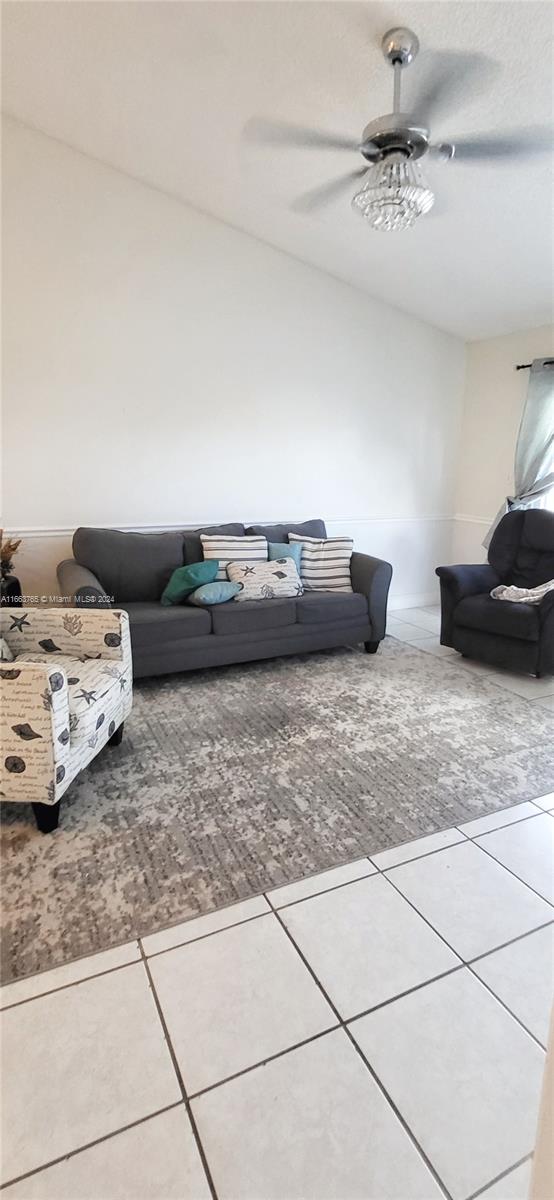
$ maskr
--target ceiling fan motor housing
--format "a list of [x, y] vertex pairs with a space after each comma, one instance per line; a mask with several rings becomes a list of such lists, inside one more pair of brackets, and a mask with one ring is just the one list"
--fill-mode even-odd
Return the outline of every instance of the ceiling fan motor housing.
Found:
[[429, 145], [429, 130], [422, 126], [417, 126], [410, 123], [410, 117], [406, 114], [399, 112], [383, 116], [369, 123], [363, 131], [360, 150], [364, 158], [371, 163], [379, 162], [393, 153], [399, 153], [410, 159], [418, 159], [427, 152]]

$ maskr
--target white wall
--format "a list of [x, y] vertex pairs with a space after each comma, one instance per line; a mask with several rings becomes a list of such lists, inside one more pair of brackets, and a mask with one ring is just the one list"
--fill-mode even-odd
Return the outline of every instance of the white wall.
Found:
[[467, 359], [464, 410], [460, 445], [456, 510], [453, 543], [453, 560], [462, 562], [483, 561], [487, 558], [481, 542], [506, 496], [514, 492], [514, 454], [521, 417], [529, 380], [529, 371], [515, 371], [515, 365], [554, 354], [554, 330], [550, 325], [535, 329], [469, 344], [467, 348]]
[[142, 527], [323, 516], [333, 531], [353, 530], [357, 545], [393, 561], [396, 603], [429, 599], [435, 590], [434, 565], [449, 555], [462, 401], [465, 352], [463, 343], [164, 195], [16, 123], [7, 120], [4, 135], [4, 462], [4, 525], [24, 534], [26, 545], [18, 564], [27, 591], [53, 589], [53, 565], [69, 548], [71, 531], [79, 524]]

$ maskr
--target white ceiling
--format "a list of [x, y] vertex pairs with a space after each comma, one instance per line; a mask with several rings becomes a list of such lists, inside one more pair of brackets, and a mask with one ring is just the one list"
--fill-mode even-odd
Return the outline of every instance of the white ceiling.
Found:
[[417, 31], [423, 49], [405, 79], [406, 98], [443, 49], [482, 52], [496, 60], [499, 68], [478, 87], [459, 78], [455, 101], [432, 133], [436, 139], [552, 122], [552, 7], [532, 0], [449, 0], [359, 4], [295, 0], [167, 2], [85, 2], [8, 0], [4, 5], [4, 109], [15, 117], [204, 210], [427, 321], [467, 338], [481, 338], [547, 323], [551, 316], [552, 274], [552, 180], [548, 155], [495, 165], [431, 164], [426, 173], [437, 194], [435, 210], [408, 232], [388, 235], [369, 230], [344, 197], [316, 216], [292, 213], [290, 203], [299, 193], [359, 164], [355, 155], [324, 150], [260, 149], [241, 141], [242, 126], [254, 115], [298, 121], [358, 136], [368, 119], [391, 110], [392, 74], [378, 49], [382, 33], [392, 25], [407, 24]]

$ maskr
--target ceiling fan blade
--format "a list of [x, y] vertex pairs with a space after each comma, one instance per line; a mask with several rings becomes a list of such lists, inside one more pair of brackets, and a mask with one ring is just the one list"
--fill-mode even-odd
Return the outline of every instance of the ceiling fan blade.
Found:
[[553, 131], [547, 127], [530, 127], [526, 129], [515, 130], [509, 134], [499, 136], [492, 132], [468, 138], [452, 139], [455, 160], [466, 161], [492, 160], [550, 152], [554, 148]]
[[331, 202], [350, 188], [353, 182], [366, 174], [368, 167], [365, 166], [327, 182], [305, 193], [296, 199], [292, 204], [293, 211], [301, 213], [308, 213]]
[[407, 109], [422, 123], [427, 127], [432, 126], [437, 118], [442, 118], [451, 109], [458, 106], [488, 86], [499, 69], [498, 64], [484, 54], [473, 52], [442, 51], [434, 57], [435, 63], [425, 80], [416, 91], [411, 103], [406, 102]]
[[359, 150], [360, 140], [339, 134], [297, 125], [282, 121], [272, 121], [261, 118], [253, 118], [247, 122], [242, 135], [249, 141], [270, 146], [280, 145], [305, 149], [314, 148], [322, 148], [348, 150]]

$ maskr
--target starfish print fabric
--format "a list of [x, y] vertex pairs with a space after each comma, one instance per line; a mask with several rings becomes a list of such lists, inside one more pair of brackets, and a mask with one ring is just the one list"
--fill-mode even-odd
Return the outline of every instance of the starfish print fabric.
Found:
[[14, 659], [0, 666], [2, 699], [1, 728], [0, 797], [4, 800], [53, 804], [59, 800], [79, 771], [89, 763], [124, 720], [132, 706], [132, 665], [128, 615], [118, 610], [87, 610], [39, 607], [17, 615], [5, 609], [0, 614], [0, 630]]
[[243, 584], [242, 589], [234, 598], [233, 603], [247, 601], [299, 596], [303, 594], [303, 585], [292, 557], [287, 557], [273, 561], [256, 563], [232, 562], [227, 563], [227, 574], [230, 581]]

